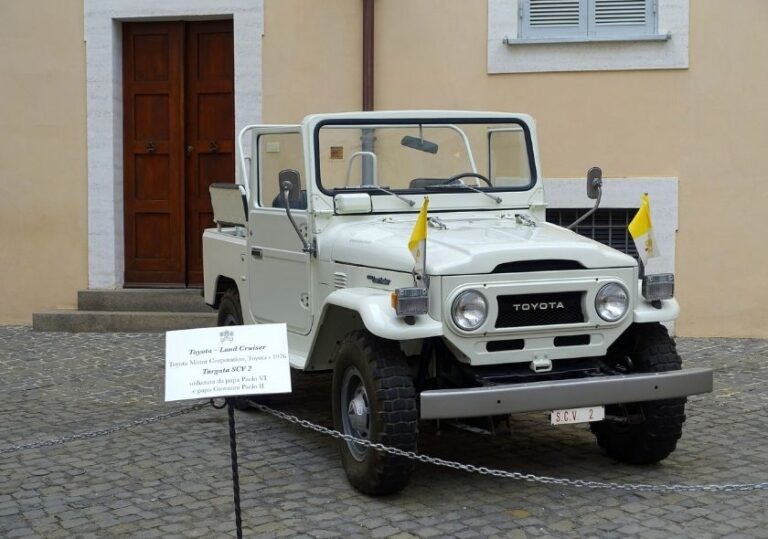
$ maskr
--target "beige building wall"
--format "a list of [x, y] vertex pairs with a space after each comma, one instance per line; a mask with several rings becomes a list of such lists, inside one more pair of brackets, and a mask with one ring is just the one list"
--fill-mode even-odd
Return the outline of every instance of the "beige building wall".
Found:
[[766, 211], [768, 207], [768, 171], [766, 165], [768, 138], [768, 36], [762, 26], [768, 18], [768, 2], [756, 0], [736, 2], [691, 1], [696, 31], [692, 40], [690, 76], [684, 80], [683, 94], [691, 96], [685, 109], [685, 127], [681, 137], [685, 144], [681, 164], [680, 200], [681, 204], [679, 271], [681, 275], [680, 291], [687, 313], [681, 328], [686, 334], [768, 337], [768, 284], [765, 271], [768, 263]]
[[[464, 108], [528, 112], [538, 120], [544, 177], [580, 177], [592, 164], [600, 164], [608, 177], [679, 177], [680, 202], [677, 247], [677, 280], [682, 312], [677, 328], [680, 335], [768, 336], [768, 287], [763, 283], [762, 268], [768, 264], [761, 218], [768, 202], [768, 176], [761, 167], [768, 137], [768, 67], [768, 38], [760, 23], [768, 19], [768, 1], [746, 0], [736, 3], [702, 0], [690, 1], [690, 68], [675, 70], [588, 72], [487, 75], [487, 0], [377, 0], [376, 5], [376, 108]], [[38, 0], [34, 6], [23, 0], [5, 0], [0, 7], [0, 177], [0, 323], [30, 323], [32, 311], [75, 306], [76, 291], [87, 286], [87, 214], [85, 76], [82, 0]], [[294, 122], [309, 113], [360, 109], [362, 0], [265, 0], [263, 50], [263, 121]]]
[[[763, 216], [768, 205], [768, 174], [762, 164], [768, 142], [768, 41], [762, 21], [768, 20], [768, 1], [752, 0], [735, 3], [704, 0], [691, 1], [689, 69], [488, 75], [486, 43], [488, 16], [486, 0], [389, 0], [376, 2], [376, 109], [449, 108], [528, 112], [537, 119], [544, 177], [581, 177], [591, 165], [600, 164], [608, 177], [677, 177], [679, 181], [679, 230], [677, 240], [677, 282], [682, 311], [677, 327], [679, 335], [768, 337], [768, 289], [761, 269], [768, 266]], [[264, 116], [269, 121], [298, 121], [305, 113], [360, 109], [361, 1], [267, 0], [265, 5]], [[296, 13], [315, 24], [296, 25]]]
[[31, 312], [60, 307], [75, 307], [77, 290], [87, 286], [87, 255], [85, 65], [82, 0], [4, 0], [0, 5], [0, 298], [0, 323], [31, 323]]
[[296, 123], [309, 113], [361, 110], [362, 48], [362, 0], [264, 0], [263, 77], [263, 120], [267, 123]]

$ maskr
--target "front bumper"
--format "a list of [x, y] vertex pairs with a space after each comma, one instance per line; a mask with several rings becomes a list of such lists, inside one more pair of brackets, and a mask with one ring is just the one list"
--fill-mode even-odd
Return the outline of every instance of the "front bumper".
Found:
[[647, 401], [680, 397], [711, 392], [713, 387], [713, 370], [704, 368], [693, 368], [676, 371], [606, 376], [600, 377], [467, 388], [432, 390], [421, 392], [421, 419], [477, 417], [546, 410], [551, 410]]

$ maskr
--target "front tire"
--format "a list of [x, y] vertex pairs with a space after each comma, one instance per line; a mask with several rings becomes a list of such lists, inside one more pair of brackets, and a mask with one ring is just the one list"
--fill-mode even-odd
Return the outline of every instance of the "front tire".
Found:
[[[334, 358], [333, 387], [333, 417], [335, 429], [352, 436], [408, 451], [417, 451], [417, 414], [415, 392], [408, 364], [397, 343], [377, 338], [365, 331], [356, 331], [348, 335], [337, 348]], [[342, 462], [349, 481], [357, 490], [370, 495], [386, 495], [395, 493], [406, 487], [414, 464], [406, 458], [385, 453], [357, 443], [339, 440]]]
[[222, 326], [243, 325], [243, 320], [241, 303], [238, 289], [233, 287], [226, 290], [222, 296], [219, 305], [217, 317], [217, 325]]
[[[670, 399], [606, 406], [606, 415], [622, 418], [624, 422], [606, 420], [589, 424], [599, 446], [612, 458], [624, 463], [640, 465], [657, 463], [671, 454], [682, 434], [682, 427], [685, 420], [685, 409], [686, 397]], [[629, 357], [633, 368], [631, 372], [660, 372], [680, 370], [682, 363], [673, 339], [669, 336], [665, 327], [657, 323], [636, 325], [629, 335], [623, 336], [613, 352]]]

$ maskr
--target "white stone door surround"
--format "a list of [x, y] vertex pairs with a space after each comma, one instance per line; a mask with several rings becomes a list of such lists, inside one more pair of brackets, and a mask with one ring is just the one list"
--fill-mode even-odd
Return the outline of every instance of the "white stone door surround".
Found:
[[198, 20], [228, 18], [233, 20], [235, 81], [235, 127], [237, 133], [244, 125], [261, 122], [262, 113], [262, 68], [263, 0], [84, 0], [87, 79], [88, 222], [89, 289], [119, 288], [123, 285], [124, 260], [123, 187], [122, 21]]

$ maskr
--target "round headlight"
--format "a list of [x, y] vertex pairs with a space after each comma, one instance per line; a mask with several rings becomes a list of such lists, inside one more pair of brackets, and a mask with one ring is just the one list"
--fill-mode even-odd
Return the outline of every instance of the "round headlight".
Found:
[[469, 331], [476, 329], [482, 325], [485, 321], [487, 316], [487, 303], [484, 297], [478, 291], [472, 290], [468, 290], [461, 293], [454, 299], [451, 311], [453, 320], [458, 327], [464, 330]]
[[621, 285], [617, 283], [608, 283], [599, 290], [596, 296], [595, 303], [595, 307], [598, 314], [602, 319], [608, 322], [616, 322], [624, 316], [629, 306], [629, 297], [625, 288]]

